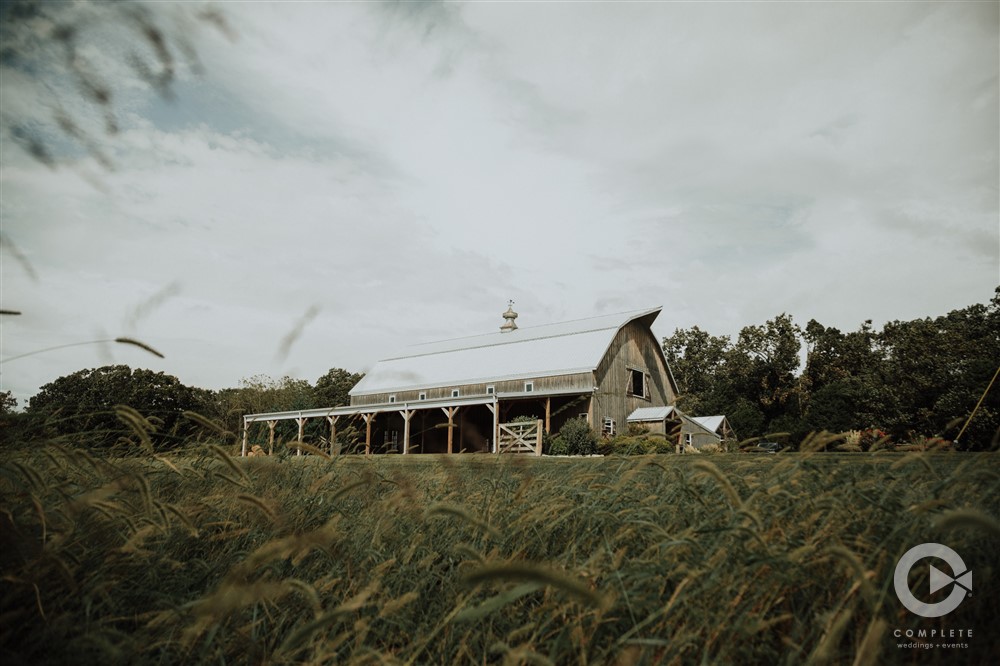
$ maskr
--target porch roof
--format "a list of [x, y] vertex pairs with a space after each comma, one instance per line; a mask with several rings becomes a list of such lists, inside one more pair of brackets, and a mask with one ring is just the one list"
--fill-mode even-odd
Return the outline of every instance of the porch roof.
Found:
[[568, 395], [586, 395], [594, 391], [564, 390], [540, 390], [527, 392], [502, 392], [497, 394], [412, 401], [336, 407], [251, 414], [244, 415], [244, 423], [249, 423], [306, 418], [334, 417], [411, 410], [484, 405], [491, 405], [501, 400], [510, 400], [553, 397]]

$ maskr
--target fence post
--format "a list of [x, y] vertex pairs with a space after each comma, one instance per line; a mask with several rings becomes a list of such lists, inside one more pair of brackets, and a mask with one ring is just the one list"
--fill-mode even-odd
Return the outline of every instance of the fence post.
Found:
[[535, 456], [539, 458], [542, 454], [543, 425], [543, 420], [537, 420], [536, 437]]

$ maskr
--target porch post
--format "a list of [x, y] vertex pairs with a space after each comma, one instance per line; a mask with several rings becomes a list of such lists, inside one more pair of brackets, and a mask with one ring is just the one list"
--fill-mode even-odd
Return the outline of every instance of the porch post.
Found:
[[340, 446], [336, 439], [336, 423], [339, 416], [327, 416], [327, 419], [330, 425], [330, 451], [331, 455], [340, 455]]
[[365, 452], [366, 456], [371, 454], [371, 446], [372, 424], [375, 414], [371, 413], [372, 414], [361, 414], [366, 423], [366, 448]]
[[241, 452], [241, 456], [245, 457], [247, 456], [248, 434], [248, 422], [245, 416], [243, 419], [242, 447]]
[[499, 408], [497, 399], [494, 395], [494, 403], [491, 405], [487, 404], [487, 406], [493, 414], [493, 421], [491, 451], [493, 453], [498, 453], [498, 446], [497, 442], [499, 429]]
[[546, 397], [545, 406], [545, 432], [550, 434], [551, 430], [551, 397]]
[[448, 416], [448, 431], [447, 450], [448, 454], [453, 454], [454, 417], [460, 407], [454, 406], [456, 407], [441, 407], [442, 411]]
[[[299, 445], [301, 445], [303, 441], [303, 434], [304, 426], [306, 418], [302, 417], [298, 417], [296, 421], [298, 425], [298, 430], [297, 441]], [[297, 447], [297, 456], [302, 454], [301, 446]]]
[[273, 455], [273, 449], [275, 428], [277, 421], [275, 420], [268, 420], [267, 423], [269, 430], [268, 453], [269, 455]]
[[410, 427], [410, 421], [415, 411], [415, 410], [404, 409], [399, 412], [404, 420], [404, 430], [403, 453], [405, 455], [409, 453]]

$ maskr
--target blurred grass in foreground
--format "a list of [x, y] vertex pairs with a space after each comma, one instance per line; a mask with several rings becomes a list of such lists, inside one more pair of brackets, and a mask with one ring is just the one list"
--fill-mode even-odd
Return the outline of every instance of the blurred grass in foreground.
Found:
[[[1000, 612], [996, 585], [1000, 477], [997, 454], [795, 454], [566, 459], [497, 458], [489, 455], [232, 459], [219, 447], [143, 460], [95, 458], [84, 451], [50, 446], [36, 452], [11, 454], [0, 465], [0, 656], [4, 663], [430, 663], [439, 664], [772, 663], [992, 663], [1000, 643], [988, 630]], [[905, 611], [891, 589], [895, 562], [911, 545], [936, 540], [957, 550], [975, 573], [975, 593], [947, 618], [926, 621]], [[894, 629], [973, 628], [966, 650], [898, 649]], [[926, 591], [926, 572], [915, 566], [910, 587]]]

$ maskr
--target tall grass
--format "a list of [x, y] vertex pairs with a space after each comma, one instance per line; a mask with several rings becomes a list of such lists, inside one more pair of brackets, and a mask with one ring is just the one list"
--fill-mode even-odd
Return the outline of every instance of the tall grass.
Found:
[[[101, 460], [79, 450], [53, 446], [0, 463], [0, 647], [5, 663], [343, 663], [440, 664], [787, 663], [954, 663], [955, 652], [898, 649], [892, 630], [929, 626], [900, 607], [891, 587], [897, 557], [917, 543], [938, 540], [959, 551], [985, 592], [996, 579], [1000, 477], [994, 454], [716, 456], [702, 460], [675, 456], [566, 460], [481, 456], [232, 458], [219, 446], [160, 458]], [[986, 592], [972, 596], [947, 618], [949, 626], [981, 629], [958, 656], [963, 663], [990, 663], [1000, 644], [988, 629], [1000, 610], [997, 595]], [[926, 589], [926, 575], [915, 571], [914, 589]]]

